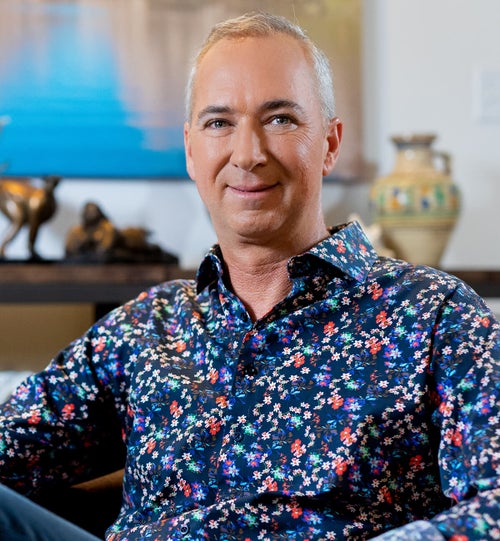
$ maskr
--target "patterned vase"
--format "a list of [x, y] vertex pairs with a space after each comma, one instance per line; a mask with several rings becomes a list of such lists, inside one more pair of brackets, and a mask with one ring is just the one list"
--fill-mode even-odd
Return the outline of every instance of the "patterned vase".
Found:
[[381, 226], [384, 243], [392, 249], [397, 257], [416, 264], [423, 264], [437, 267], [439, 263], [459, 214], [461, 205], [459, 189], [452, 181], [450, 174], [450, 158], [448, 154], [433, 150], [432, 145], [437, 136], [430, 134], [417, 134], [408, 136], [395, 136], [391, 138], [396, 147], [396, 162], [393, 171], [387, 176], [376, 179], [371, 191], [371, 202], [374, 213], [374, 222]]

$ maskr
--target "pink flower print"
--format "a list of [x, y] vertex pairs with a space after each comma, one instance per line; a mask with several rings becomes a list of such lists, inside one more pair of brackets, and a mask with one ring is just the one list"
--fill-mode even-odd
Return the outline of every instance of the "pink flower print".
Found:
[[341, 431], [340, 436], [341, 441], [346, 445], [350, 445], [355, 442], [357, 438], [356, 437], [355, 435], [351, 433], [351, 429], [350, 427], [346, 427]]
[[303, 445], [300, 439], [297, 439], [293, 442], [291, 446], [291, 450], [292, 454], [296, 457], [299, 457], [304, 454], [306, 450], [305, 445]]

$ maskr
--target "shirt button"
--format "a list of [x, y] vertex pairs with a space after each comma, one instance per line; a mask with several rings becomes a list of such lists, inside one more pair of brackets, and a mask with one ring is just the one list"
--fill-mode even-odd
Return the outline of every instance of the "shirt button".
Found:
[[249, 363], [249, 364], [244, 365], [243, 370], [245, 374], [249, 376], [253, 376], [257, 375], [258, 371], [257, 367], [253, 364]]
[[183, 525], [181, 525], [179, 529], [180, 534], [184, 536], [188, 534], [190, 530], [189, 525], [185, 524]]
[[233, 437], [234, 441], [239, 442], [240, 442], [243, 440], [244, 434], [238, 429], [239, 430], [235, 430], [234, 433]]

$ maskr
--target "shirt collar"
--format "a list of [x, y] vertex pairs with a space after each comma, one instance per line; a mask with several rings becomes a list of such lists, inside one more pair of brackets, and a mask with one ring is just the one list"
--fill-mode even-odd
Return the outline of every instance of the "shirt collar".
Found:
[[197, 292], [199, 293], [208, 286], [219, 279], [223, 274], [222, 254], [219, 245], [215, 244], [209, 251], [202, 261], [196, 277], [197, 285]]
[[[288, 261], [288, 270], [291, 278], [310, 273], [311, 268], [318, 259], [357, 281], [362, 282], [366, 277], [377, 257], [375, 250], [358, 222], [352, 222], [345, 224], [341, 224], [329, 229], [331, 235], [304, 253], [293, 257]], [[223, 273], [223, 258], [219, 245], [214, 245], [202, 261], [197, 274], [197, 288], [198, 294], [209, 285], [220, 278]]]
[[364, 281], [378, 256], [376, 252], [361, 226], [358, 222], [354, 221], [345, 224], [341, 224], [329, 229], [331, 235], [313, 247], [307, 253], [319, 258], [340, 270], [343, 273], [359, 282]]

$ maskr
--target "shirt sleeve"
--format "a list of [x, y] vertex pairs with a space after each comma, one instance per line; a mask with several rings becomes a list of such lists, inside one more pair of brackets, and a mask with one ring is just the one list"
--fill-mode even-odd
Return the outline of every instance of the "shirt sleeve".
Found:
[[491, 540], [500, 538], [500, 352], [499, 325], [494, 316], [481, 299], [466, 284], [460, 284], [450, 297], [444, 300], [440, 315], [434, 326], [432, 349], [431, 386], [434, 390], [435, 413], [433, 418], [439, 440], [439, 465], [443, 492], [450, 500], [450, 509], [426, 521], [418, 521], [388, 532], [376, 538], [385, 541], [401, 540], [432, 541], [442, 538], [454, 541]]
[[439, 461], [443, 491], [456, 504], [448, 511], [433, 518], [432, 522], [447, 539], [496, 539], [500, 537], [500, 339], [498, 322], [482, 300], [466, 284], [460, 284], [452, 296], [444, 303], [441, 316], [436, 323], [434, 334], [433, 353], [437, 408], [433, 417], [440, 434]]
[[58, 354], [42, 372], [31, 376], [20, 385], [9, 400], [0, 407], [0, 482], [24, 494], [35, 494], [41, 489], [63, 483], [70, 484], [88, 479], [123, 467], [125, 453], [122, 435], [122, 413], [125, 407], [122, 393], [124, 388], [122, 359], [131, 355], [124, 325], [119, 322], [122, 313], [117, 311], [93, 327], [84, 335]]

